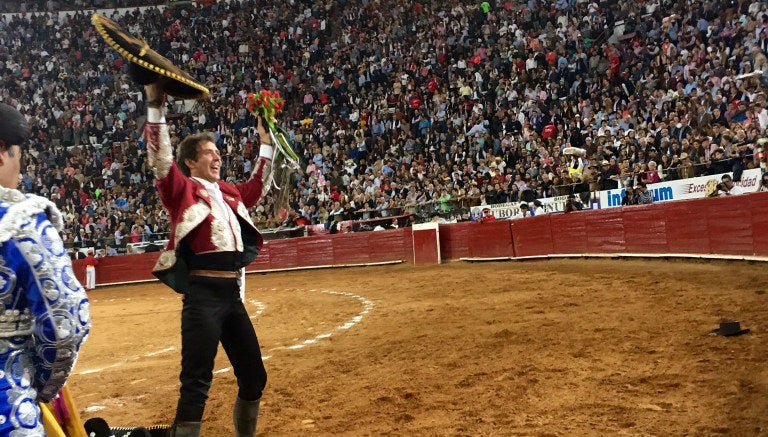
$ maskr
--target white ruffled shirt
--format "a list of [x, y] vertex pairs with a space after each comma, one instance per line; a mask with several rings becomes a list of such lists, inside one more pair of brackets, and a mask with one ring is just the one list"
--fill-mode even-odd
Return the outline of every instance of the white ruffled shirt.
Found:
[[230, 217], [230, 212], [229, 208], [225, 202], [224, 203], [223, 195], [218, 184], [198, 177], [191, 177], [202, 184], [205, 188], [210, 196], [216, 203], [220, 210], [223, 212], [225, 220], [229, 223]]

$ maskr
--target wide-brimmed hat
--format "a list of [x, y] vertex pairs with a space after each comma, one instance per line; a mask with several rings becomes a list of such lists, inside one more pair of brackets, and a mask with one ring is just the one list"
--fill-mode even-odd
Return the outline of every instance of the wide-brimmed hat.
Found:
[[118, 26], [115, 22], [95, 12], [92, 17], [92, 22], [99, 33], [106, 42], [129, 62], [129, 72], [132, 78], [141, 85], [148, 85], [165, 77], [162, 87], [164, 92], [171, 96], [188, 99], [202, 99], [208, 97], [209, 89], [199, 83], [188, 74], [182, 71], [169, 60], [150, 48], [146, 42], [129, 34]]
[[722, 321], [719, 328], [712, 331], [712, 333], [723, 336], [736, 336], [744, 334], [749, 332], [749, 329], [741, 329], [740, 322], [736, 321]]

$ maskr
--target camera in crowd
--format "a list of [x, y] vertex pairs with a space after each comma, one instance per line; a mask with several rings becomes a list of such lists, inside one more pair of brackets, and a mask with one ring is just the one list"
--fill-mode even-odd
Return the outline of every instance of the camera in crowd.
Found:
[[706, 191], [708, 197], [716, 197], [720, 196], [729, 192], [728, 186], [723, 182], [714, 183], [715, 181], [713, 180], [709, 182], [709, 186]]
[[565, 205], [564, 212], [570, 212], [579, 211], [583, 209], [583, 205], [576, 196], [570, 194], [566, 201]]

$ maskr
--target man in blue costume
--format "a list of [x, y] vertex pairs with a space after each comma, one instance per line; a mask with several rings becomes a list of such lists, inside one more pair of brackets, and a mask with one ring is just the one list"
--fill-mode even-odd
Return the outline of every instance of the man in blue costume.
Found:
[[24, 117], [13, 107], [0, 102], [0, 369], [4, 370], [0, 375], [0, 435], [17, 437], [46, 435], [43, 428], [39, 403], [51, 401], [64, 385], [76, 361], [79, 348], [85, 340], [90, 328], [89, 303], [84, 290], [75, 277], [70, 260], [59, 234], [63, 224], [61, 214], [51, 201], [35, 195], [26, 195], [17, 190], [21, 164], [21, 148], [28, 139], [30, 130]]

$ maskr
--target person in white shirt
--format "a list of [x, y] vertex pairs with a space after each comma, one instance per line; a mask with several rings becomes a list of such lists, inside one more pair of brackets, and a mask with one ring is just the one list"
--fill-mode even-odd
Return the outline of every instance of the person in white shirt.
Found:
[[535, 214], [532, 213], [528, 204], [522, 201], [519, 205], [519, 212], [512, 216], [511, 218], [514, 219], [531, 217]]
[[758, 192], [768, 192], [768, 173], [764, 174], [763, 174], [761, 179], [761, 183], [758, 189]]
[[745, 192], [742, 187], [735, 185], [735, 184], [730, 175], [726, 174], [721, 177], [721, 184], [718, 184], [718, 188], [719, 192], [718, 196], [726, 196], [744, 194]]

